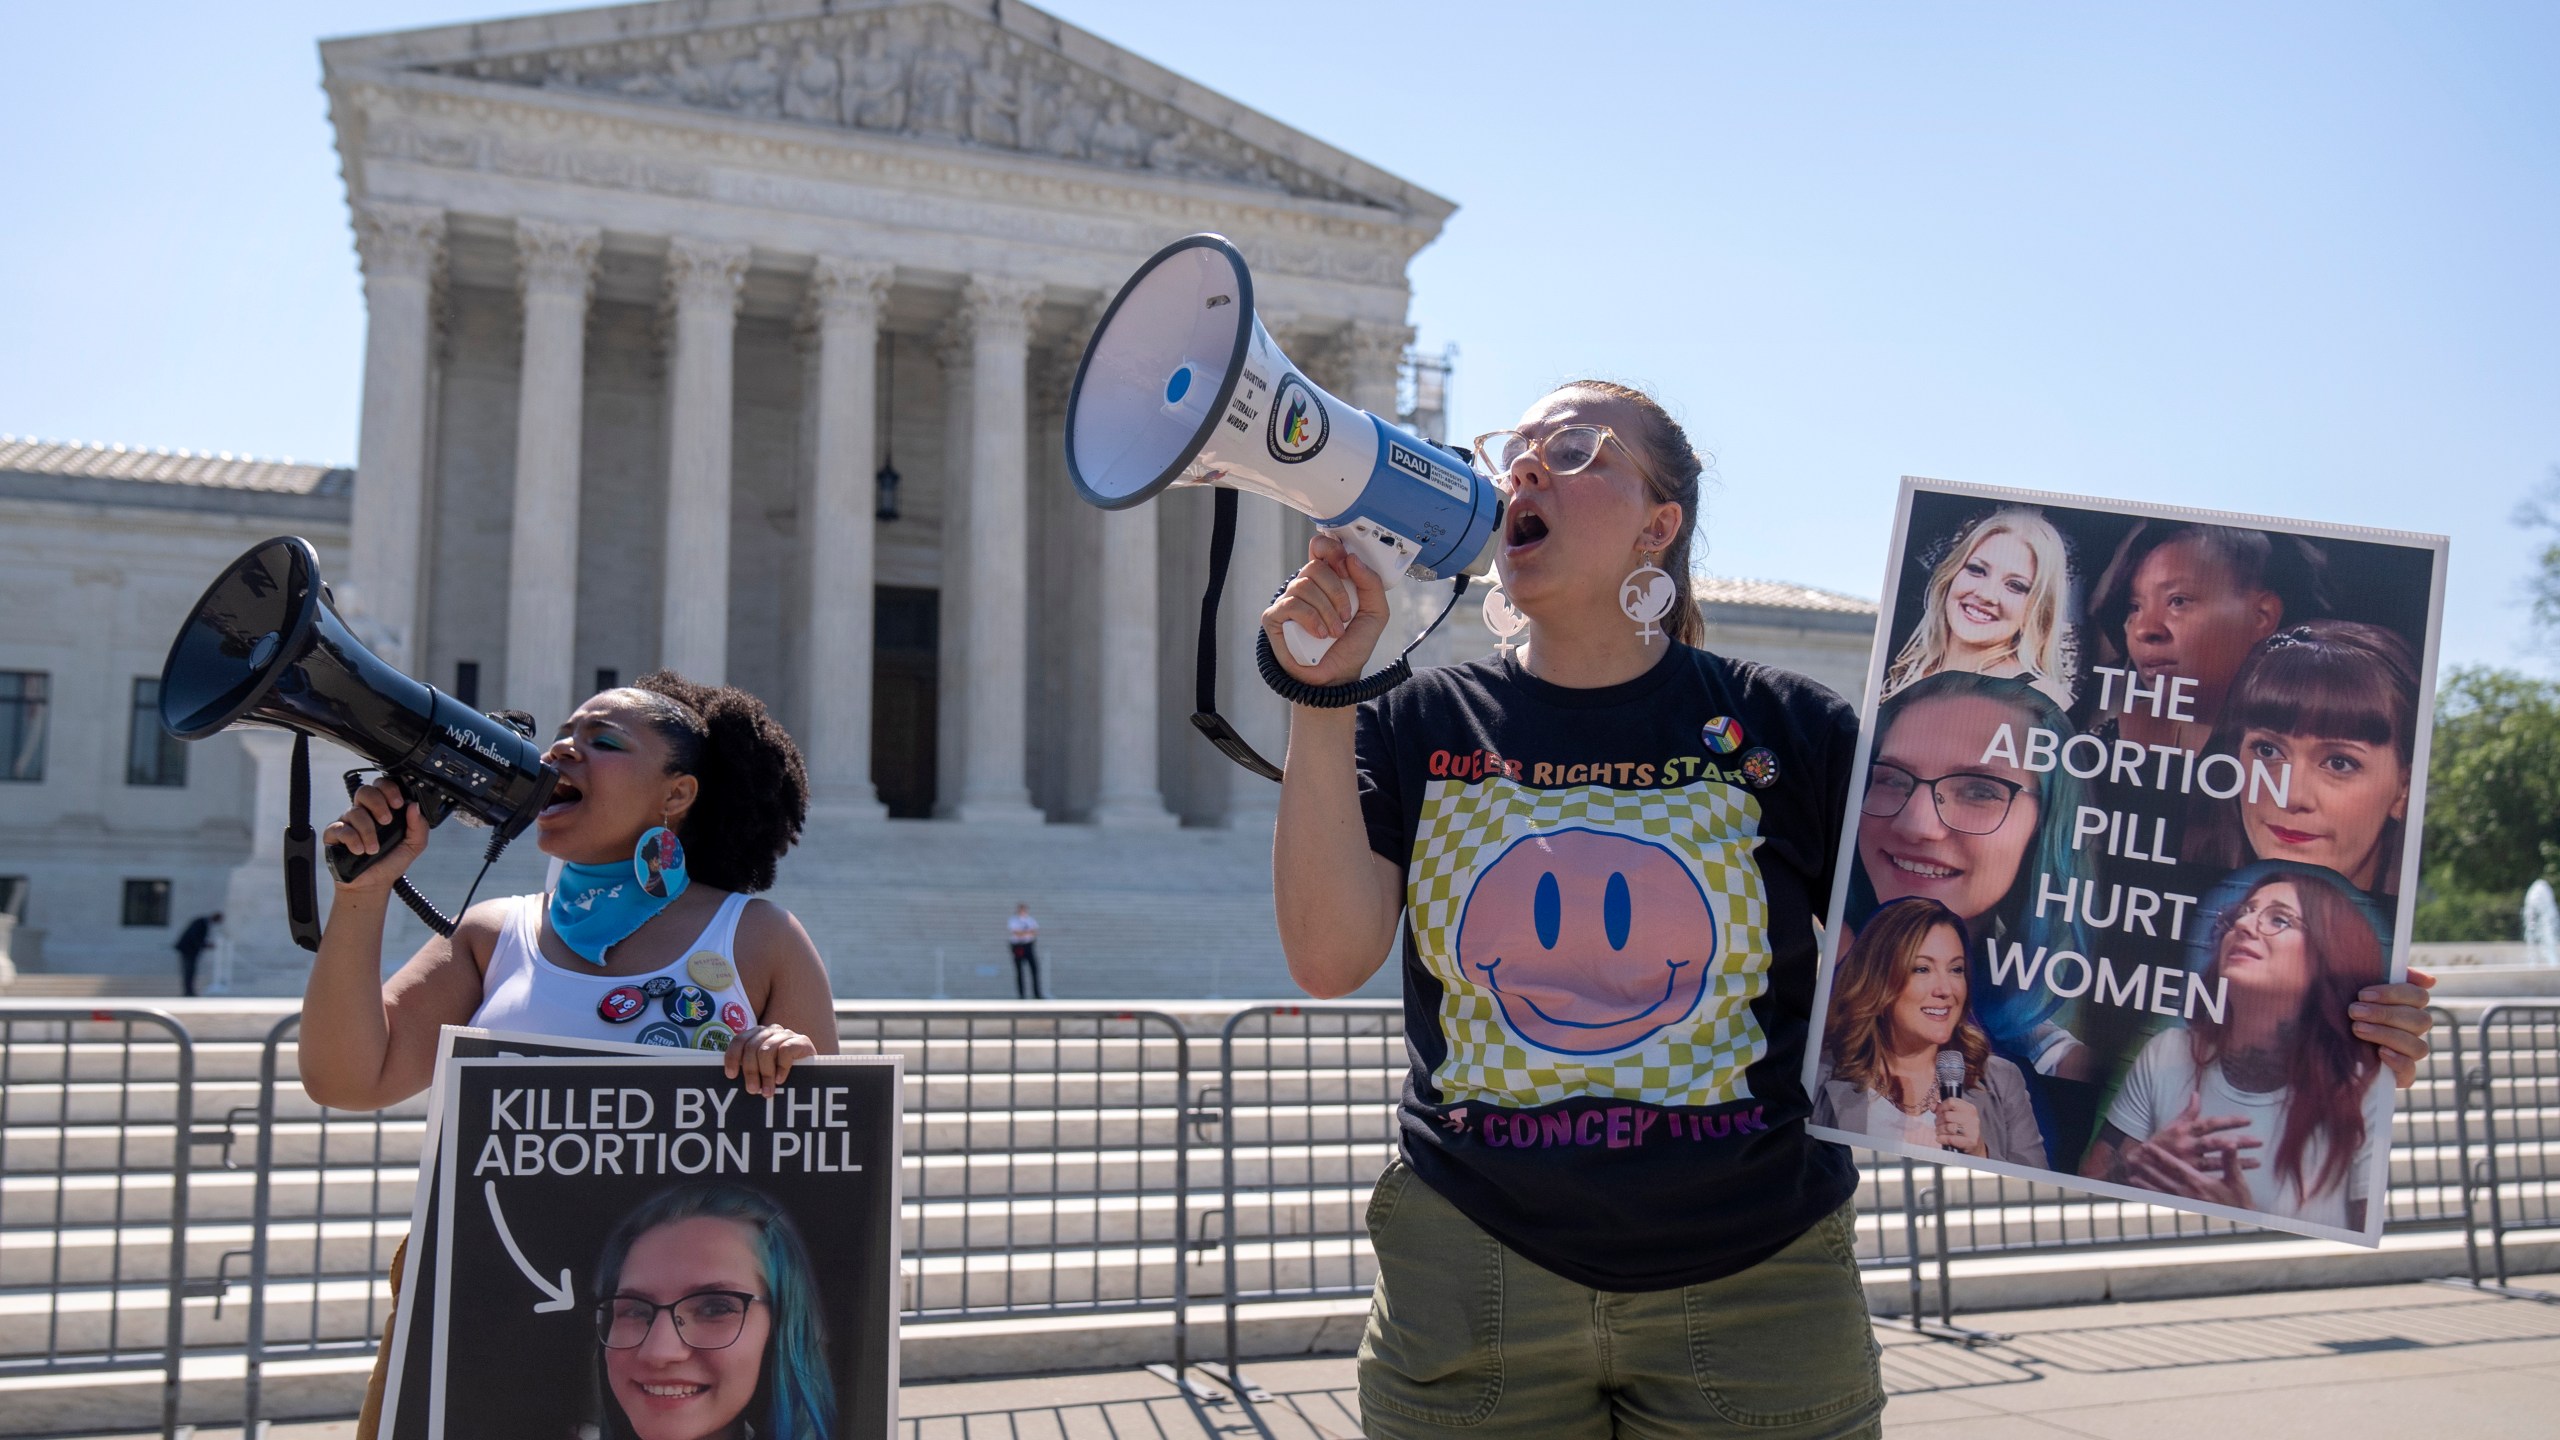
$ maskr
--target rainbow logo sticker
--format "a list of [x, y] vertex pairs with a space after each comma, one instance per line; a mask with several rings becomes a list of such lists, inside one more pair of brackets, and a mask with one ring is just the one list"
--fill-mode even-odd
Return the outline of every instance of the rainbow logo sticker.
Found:
[[1743, 744], [1744, 732], [1738, 721], [1729, 716], [1720, 716], [1707, 721], [1702, 729], [1703, 742], [1718, 755], [1731, 754]]
[[1282, 380], [1273, 397], [1266, 438], [1269, 451], [1275, 460], [1289, 465], [1307, 461], [1322, 450], [1329, 439], [1330, 421], [1328, 412], [1307, 382], [1293, 374]]

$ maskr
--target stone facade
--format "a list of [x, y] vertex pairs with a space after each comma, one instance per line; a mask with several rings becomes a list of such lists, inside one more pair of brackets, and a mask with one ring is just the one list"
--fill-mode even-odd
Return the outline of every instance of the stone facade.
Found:
[[[280, 533], [299, 533], [316, 543], [327, 571], [344, 574], [351, 475], [343, 469], [0, 439], [0, 671], [42, 676], [46, 698], [39, 779], [0, 782], [0, 879], [23, 882], [22, 915], [12, 948], [26, 970], [165, 974], [175, 989], [174, 938], [187, 917], [226, 908], [235, 877], [252, 852], [263, 787], [248, 741], [236, 731], [182, 750], [178, 783], [134, 783], [135, 683], [156, 682], [180, 620], [220, 570], [252, 545]], [[126, 924], [122, 893], [128, 882], [167, 884], [166, 924]], [[277, 891], [273, 866], [255, 878]]]
[[[1270, 921], [1266, 836], [1278, 793], [1202, 744], [1187, 722], [1210, 506], [1199, 490], [1112, 515], [1080, 503], [1064, 475], [1063, 414], [1076, 362], [1108, 299], [1147, 253], [1188, 232], [1222, 231], [1253, 263], [1261, 318], [1310, 376], [1355, 405], [1393, 415], [1409, 344], [1407, 265], [1454, 210], [1449, 202], [1013, 0], [677, 0], [329, 41], [320, 49], [368, 308], [358, 475], [313, 470], [291, 497], [241, 484], [65, 496], [0, 475], [13, 606], [0, 624], [0, 669], [59, 667], [60, 782], [0, 814], [0, 876], [27, 873], [52, 969], [162, 966], [169, 935], [112, 935], [99, 918], [120, 866], [176, 875], [176, 920], [231, 899], [244, 976], [265, 989], [297, 989], [303, 962], [283, 942], [273, 879], [285, 753], [276, 737], [229, 735], [195, 748], [184, 794], [120, 795], [110, 781], [121, 685], [153, 673], [184, 607], [224, 561], [279, 529], [312, 536], [352, 628], [391, 661], [479, 705], [530, 709], [545, 732], [589, 691], [663, 665], [764, 695], [804, 746], [818, 805], [777, 897], [807, 919], [847, 993], [917, 993], [1021, 897], [1064, 918], [1042, 945], [1099, 967], [1065, 993], [1233, 993], [1288, 994]], [[1281, 754], [1286, 709], [1251, 673], [1254, 614], [1305, 551], [1306, 521], [1248, 499], [1225, 608], [1221, 708], [1266, 755]], [[1855, 690], [1873, 609], [1756, 593], [1710, 615], [1720, 637]], [[1417, 658], [1468, 659], [1489, 646], [1472, 595]], [[438, 843], [420, 878], [447, 905], [469, 881], [468, 845]], [[1393, 643], [1438, 613], [1445, 590], [1400, 590]], [[505, 860], [484, 894], [539, 883], [529, 845]], [[1081, 827], [1107, 829], [1135, 872], [1123, 888]], [[875, 471], [901, 474], [894, 517], [878, 509]]]
[[[372, 315], [349, 614], [369, 642], [449, 689], [471, 668], [482, 704], [529, 708], [547, 728], [603, 674], [626, 678], [661, 663], [768, 695], [804, 742], [830, 821], [882, 815], [877, 765], [929, 755], [930, 785], [901, 781], [898, 807], [976, 823], [1224, 824], [1239, 803], [1268, 808], [1182, 741], [1206, 505], [1189, 496], [1108, 525], [1062, 482], [1066, 382], [1101, 306], [1142, 256], [1180, 233], [1220, 229], [1253, 257], [1266, 320], [1325, 384], [1392, 413], [1413, 254], [1436, 236], [1451, 204], [1022, 5], [713, 3], [621, 7], [329, 42], [322, 52]], [[931, 696], [883, 697], [875, 684], [878, 586], [932, 612]], [[1268, 594], [1303, 534], [1268, 507], [1250, 507], [1233, 593]], [[1240, 724], [1277, 744], [1279, 704], [1249, 685], [1234, 697]], [[872, 472], [892, 459], [904, 478], [896, 520], [871, 520]]]

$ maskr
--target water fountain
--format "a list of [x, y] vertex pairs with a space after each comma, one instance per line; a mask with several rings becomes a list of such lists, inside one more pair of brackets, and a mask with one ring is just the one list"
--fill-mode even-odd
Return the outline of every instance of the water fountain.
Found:
[[2555, 903], [2554, 889], [2547, 879], [2536, 879], [2526, 893], [2522, 914], [2522, 925], [2527, 963], [2538, 966], [2560, 966], [2560, 903]]

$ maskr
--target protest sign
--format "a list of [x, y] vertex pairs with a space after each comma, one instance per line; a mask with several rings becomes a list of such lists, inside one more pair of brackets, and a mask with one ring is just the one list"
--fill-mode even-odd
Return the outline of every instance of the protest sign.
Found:
[[2443, 538], [1907, 479], [1900, 496], [1829, 923], [1806, 1080], [1820, 1137], [2367, 1245], [2379, 1243], [2393, 1095], [2391, 1077], [2347, 1013], [2361, 987], [2401, 976], [2412, 920], [2446, 555]]
[[718, 1055], [654, 1058], [453, 1058], [441, 1087], [432, 1297], [419, 1323], [431, 1326], [426, 1436], [655, 1439], [663, 1435], [751, 1433], [766, 1440], [888, 1436], [895, 1418], [899, 1067], [895, 1057], [823, 1057], [800, 1062], [775, 1097], [755, 1097], [720, 1073]]
[[437, 1186], [434, 1182], [440, 1154], [439, 1127], [447, 1062], [453, 1058], [625, 1055], [662, 1057], [661, 1047], [572, 1039], [449, 1025], [440, 1030], [434, 1078], [429, 1093], [410, 1228], [396, 1292], [392, 1326], [385, 1342], [389, 1352], [380, 1434], [387, 1440], [422, 1440], [428, 1430], [427, 1386], [409, 1381], [429, 1373], [433, 1325], [420, 1322], [433, 1301], [433, 1286], [419, 1281], [436, 1273]]

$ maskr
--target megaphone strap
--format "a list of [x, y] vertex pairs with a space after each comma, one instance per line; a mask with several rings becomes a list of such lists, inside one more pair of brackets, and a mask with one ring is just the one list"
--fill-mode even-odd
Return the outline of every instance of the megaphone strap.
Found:
[[[1194, 724], [1215, 747], [1246, 770], [1277, 783], [1284, 773], [1252, 747], [1216, 709], [1217, 616], [1231, 558], [1237, 519], [1238, 491], [1222, 487], [1215, 489], [1207, 587], [1203, 598], [1197, 654]], [[1291, 676], [1276, 658], [1267, 633], [1256, 629], [1257, 669], [1266, 685], [1290, 703], [1321, 709], [1346, 708], [1382, 696], [1412, 677], [1411, 654], [1438, 629], [1468, 591], [1471, 576], [1457, 574], [1449, 603], [1387, 667], [1356, 680], [1333, 686], [1317, 686]]]

